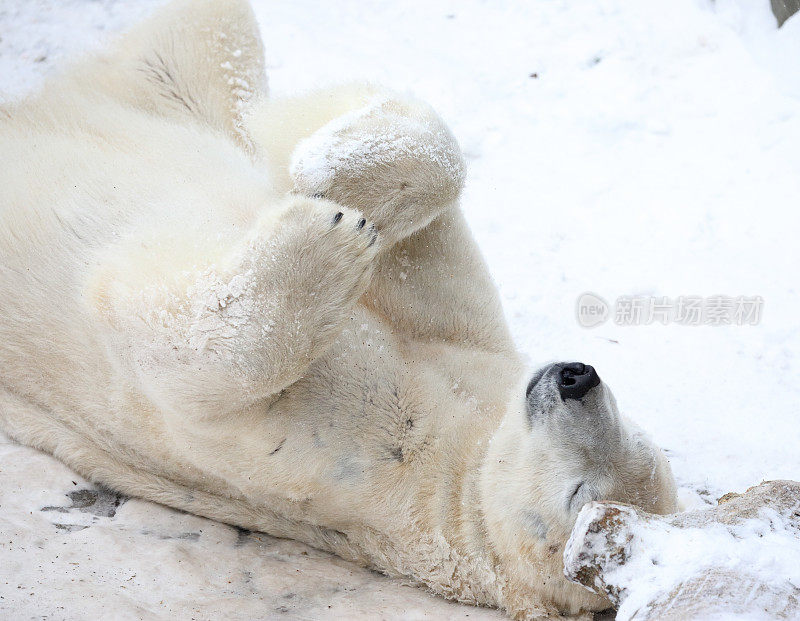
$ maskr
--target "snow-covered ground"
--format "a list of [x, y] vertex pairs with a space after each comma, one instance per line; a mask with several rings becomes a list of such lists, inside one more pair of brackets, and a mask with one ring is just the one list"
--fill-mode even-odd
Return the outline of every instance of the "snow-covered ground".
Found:
[[[345, 80], [370, 78], [429, 100], [450, 123], [469, 160], [469, 178], [462, 204], [498, 284], [513, 333], [533, 365], [560, 358], [591, 362], [614, 391], [622, 409], [667, 449], [685, 502], [694, 506], [767, 479], [800, 477], [800, 16], [777, 30], [767, 0], [673, 0], [659, 3], [604, 0], [517, 2], [422, 0], [403, 2], [256, 2], [266, 48], [272, 93], [280, 94]], [[53, 459], [0, 439], [0, 617], [50, 614], [52, 618], [101, 615], [134, 618], [176, 614], [198, 618], [287, 614], [304, 617], [362, 614], [404, 618], [441, 615], [478, 617], [495, 613], [453, 606], [298, 545], [251, 534], [132, 499], [113, 508], [115, 497], [92, 497], [65, 494], [89, 487]], [[19, 97], [66, 61], [147, 14], [160, 1], [66, 0], [0, 0], [0, 99]], [[761, 296], [763, 304], [760, 324], [716, 326], [654, 325], [581, 327], [574, 314], [577, 297], [588, 290], [613, 303], [619, 296]]]

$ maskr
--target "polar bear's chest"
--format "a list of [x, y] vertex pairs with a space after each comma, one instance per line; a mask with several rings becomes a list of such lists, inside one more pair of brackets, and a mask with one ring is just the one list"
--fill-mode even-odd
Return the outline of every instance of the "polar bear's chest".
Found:
[[376, 490], [389, 479], [417, 475], [426, 477], [444, 442], [462, 434], [462, 430], [476, 428], [475, 420], [485, 421], [501, 414], [506, 395], [502, 386], [486, 381], [486, 364], [503, 365], [501, 360], [451, 345], [415, 341], [397, 333], [382, 319], [359, 307], [353, 318], [327, 353], [313, 364], [304, 378], [288, 389], [276, 405], [292, 421], [286, 447], [303, 453], [314, 466], [314, 480], [321, 488], [338, 489]]

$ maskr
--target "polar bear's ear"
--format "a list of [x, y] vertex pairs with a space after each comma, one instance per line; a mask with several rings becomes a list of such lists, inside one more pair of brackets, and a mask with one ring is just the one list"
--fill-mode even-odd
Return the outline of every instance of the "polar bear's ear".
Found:
[[245, 0], [177, 0], [158, 11], [146, 21], [126, 34], [111, 51], [75, 68], [72, 77], [78, 80], [84, 91], [100, 91], [137, 108], [166, 117], [204, 123], [224, 132], [239, 142], [246, 142], [240, 126], [242, 110], [247, 101], [265, 95], [267, 83], [263, 59], [263, 47], [257, 24], [249, 3]]

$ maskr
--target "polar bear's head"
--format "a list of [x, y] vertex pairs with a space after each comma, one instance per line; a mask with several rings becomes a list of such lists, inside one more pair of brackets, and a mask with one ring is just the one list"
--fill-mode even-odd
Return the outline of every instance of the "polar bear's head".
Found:
[[488, 537], [511, 583], [522, 581], [529, 586], [536, 583], [543, 600], [566, 612], [575, 612], [582, 607], [602, 608], [608, 604], [563, 578], [562, 552], [578, 512], [585, 503], [595, 500], [611, 500], [631, 503], [653, 513], [668, 513], [676, 510], [676, 489], [670, 466], [663, 453], [631, 422], [620, 416], [614, 396], [591, 366], [580, 363], [556, 363], [543, 367], [519, 389], [492, 440], [481, 473], [481, 501]]

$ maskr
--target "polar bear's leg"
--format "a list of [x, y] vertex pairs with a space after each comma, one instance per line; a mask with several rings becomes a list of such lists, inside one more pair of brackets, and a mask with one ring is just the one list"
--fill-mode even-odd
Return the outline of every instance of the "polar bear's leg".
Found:
[[144, 393], [158, 406], [177, 415], [214, 416], [234, 411], [276, 393], [300, 378], [310, 363], [326, 349], [350, 316], [352, 307], [368, 286], [378, 246], [374, 227], [357, 212], [327, 201], [294, 197], [286, 208], [265, 215], [248, 236], [211, 263], [206, 257], [201, 245], [191, 239], [143, 245], [140, 240], [131, 240], [124, 248], [111, 251], [89, 284], [89, 294], [113, 358], [129, 377], [132, 372]]
[[65, 78], [69, 87], [85, 94], [99, 93], [141, 110], [179, 122], [199, 123], [225, 134], [241, 146], [249, 147], [248, 140], [241, 128], [241, 115], [246, 103], [266, 95], [267, 82], [263, 59], [263, 48], [257, 23], [247, 0], [176, 0], [159, 9], [147, 20], [122, 36], [111, 50], [94, 56], [77, 65]]
[[451, 344], [510, 357], [516, 356], [496, 287], [460, 209], [452, 208], [447, 210], [426, 227], [383, 252], [364, 300], [381, 315], [392, 317], [396, 330], [418, 340]]
[[367, 85], [351, 85], [313, 93], [302, 97], [259, 103], [245, 121], [245, 127], [280, 190], [291, 191], [308, 196], [322, 196], [360, 211], [375, 222], [387, 248], [422, 228], [457, 201], [464, 181], [464, 163], [458, 145], [446, 125], [427, 104]]

